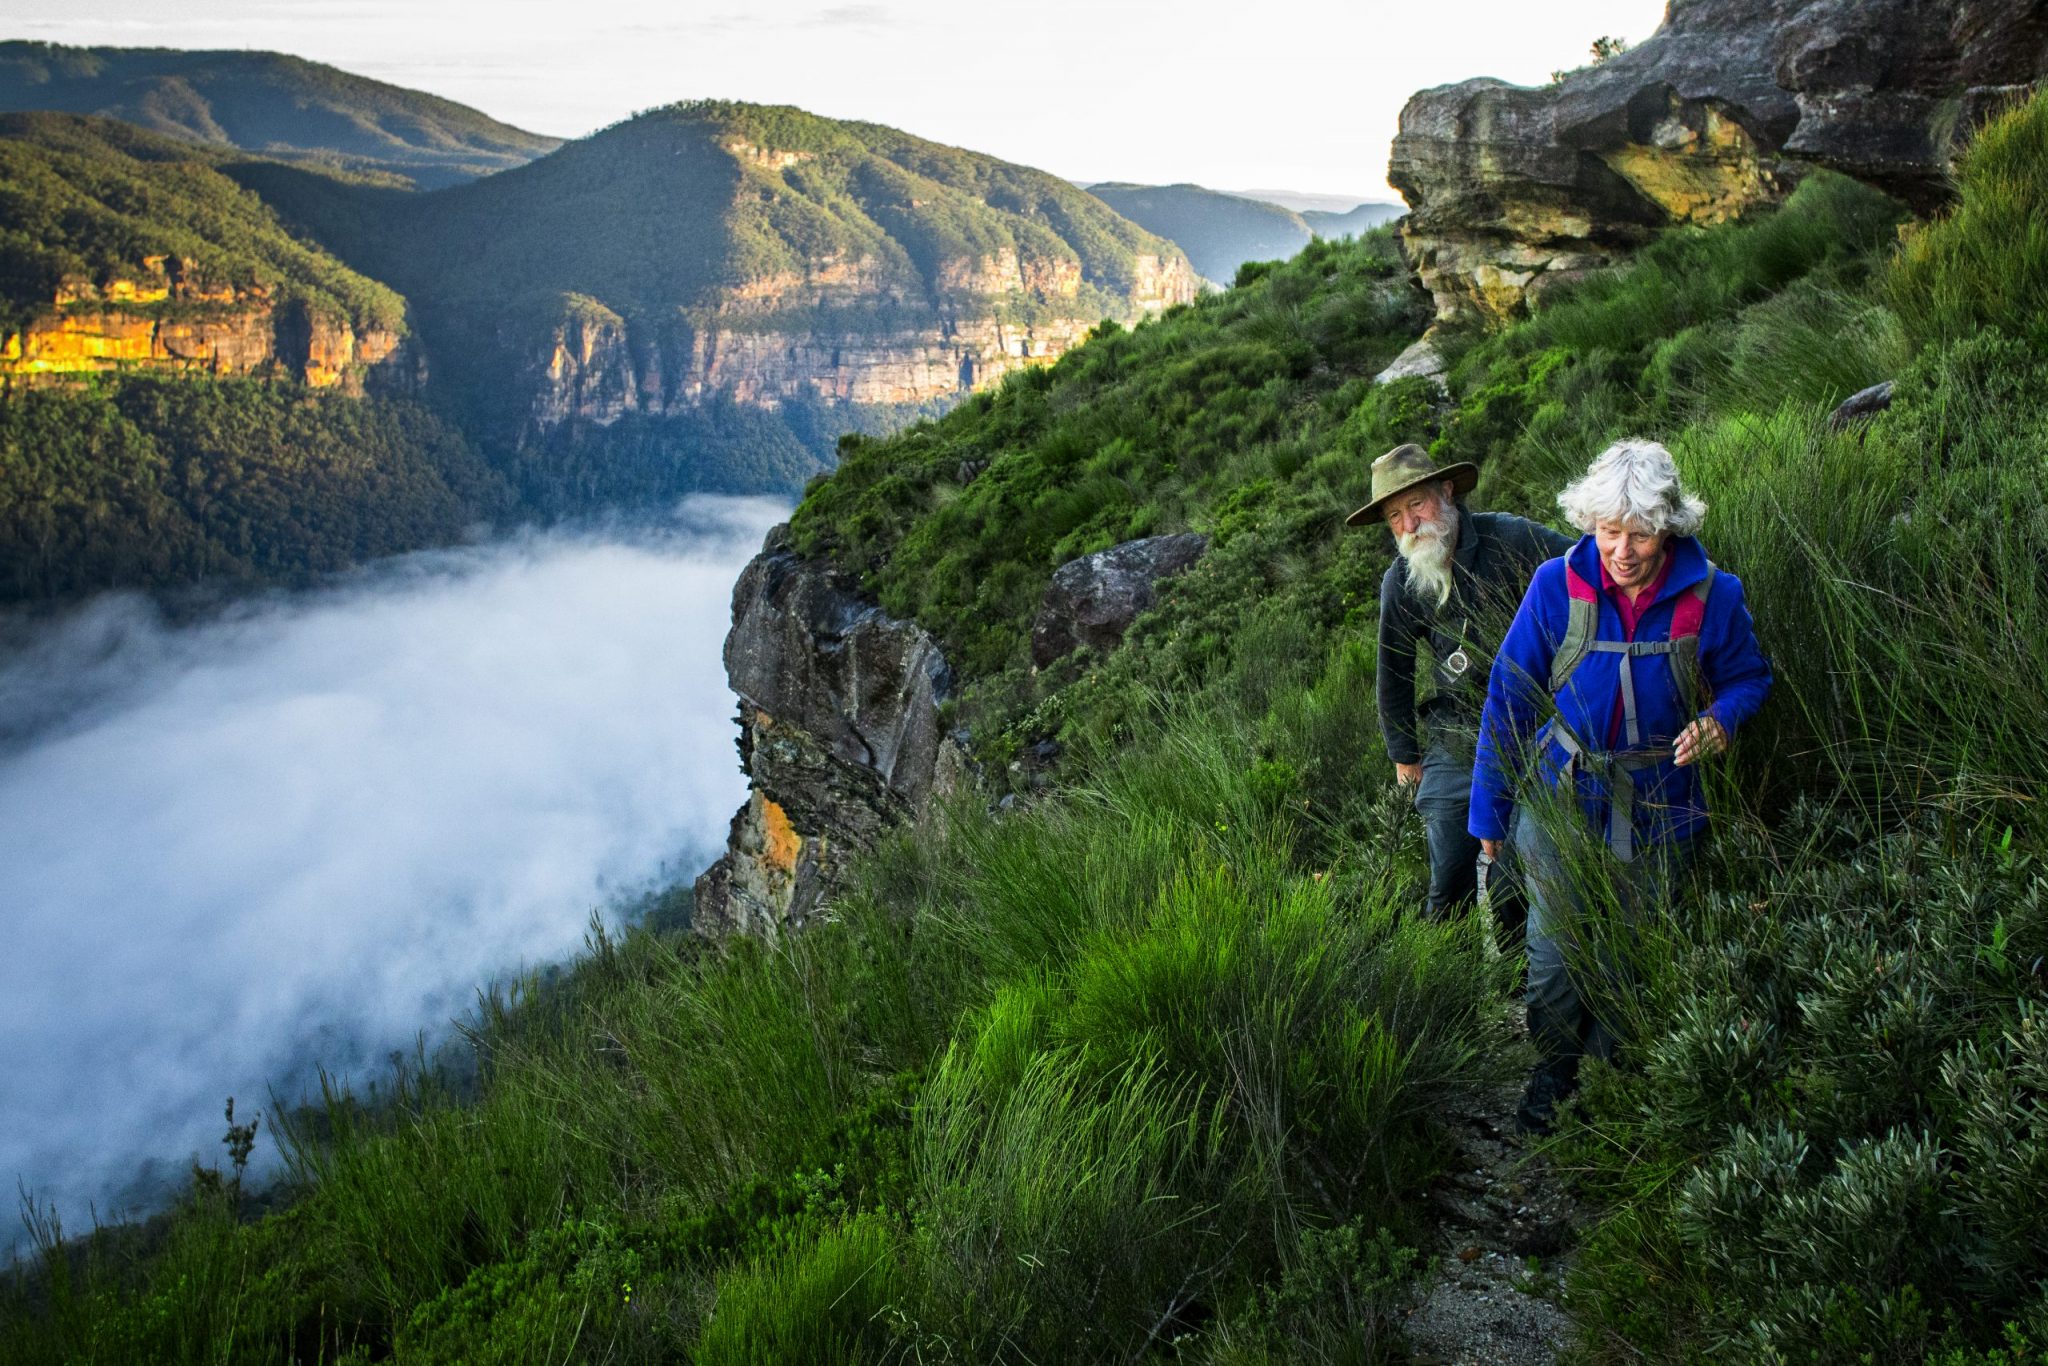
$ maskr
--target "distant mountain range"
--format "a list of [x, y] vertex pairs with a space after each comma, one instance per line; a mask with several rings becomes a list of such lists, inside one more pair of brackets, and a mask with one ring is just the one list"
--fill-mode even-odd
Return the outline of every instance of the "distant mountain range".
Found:
[[0, 111], [53, 111], [116, 118], [160, 134], [287, 159], [308, 160], [352, 170], [390, 172], [425, 188], [449, 185], [526, 163], [560, 145], [561, 140], [514, 128], [458, 103], [276, 52], [91, 48], [12, 40], [0, 43]]
[[1397, 198], [1376, 199], [1368, 195], [1319, 193], [1285, 189], [1229, 189], [1222, 192], [1242, 197], [1276, 204], [1303, 214], [1312, 212], [1345, 215], [1357, 208], [1369, 206], [1386, 208], [1395, 217], [1406, 210]]
[[[1221, 286], [1229, 284], [1242, 263], [1291, 257], [1314, 237], [1340, 237], [1364, 232], [1405, 212], [1398, 204], [1342, 202], [1343, 212], [1317, 208], [1302, 210], [1267, 199], [1218, 191], [1191, 184], [1156, 186], [1106, 182], [1088, 186], [1090, 192], [1131, 220], [1181, 246], [1202, 277]], [[1318, 199], [1313, 196], [1293, 196], [1297, 201]]]
[[[373, 104], [348, 126], [375, 127], [392, 89], [290, 59], [248, 53], [256, 95], [193, 54], [128, 54], [12, 44], [13, 70], [214, 71], [205, 85], [221, 132], [286, 153], [257, 155], [185, 123], [173, 137], [104, 116], [51, 112], [0, 114], [0, 508], [0, 598], [150, 580], [188, 566], [332, 565], [346, 550], [327, 531], [292, 521], [292, 452], [260, 445], [206, 474], [210, 434], [293, 418], [246, 391], [282, 381], [354, 396], [362, 406], [425, 404], [434, 418], [394, 416], [375, 437], [435, 500], [431, 518], [394, 503], [362, 544], [401, 548], [406, 526], [459, 527], [450, 497], [495, 500], [476, 459], [529, 511], [659, 503], [689, 490], [792, 491], [831, 463], [841, 433], [890, 430], [1022, 368], [1054, 360], [1107, 318], [1131, 323], [1195, 296], [1200, 280], [1178, 248], [1061, 178], [878, 126], [823, 119], [793, 108], [692, 102], [649, 112], [527, 160], [432, 191], [393, 175], [400, 153], [377, 160], [317, 142], [317, 126], [264, 123], [273, 73], [331, 73], [323, 120], [366, 91]], [[220, 382], [225, 406], [122, 398], [118, 386], [164, 376]], [[124, 515], [164, 520], [160, 491], [186, 489], [177, 555], [155, 553], [160, 536]], [[410, 126], [413, 152], [445, 142], [450, 178], [485, 144]], [[114, 545], [88, 576], [67, 575], [57, 545]], [[253, 557], [237, 548], [300, 535], [322, 538], [315, 552]], [[120, 432], [120, 466], [96, 467], [100, 428]], [[479, 128], [483, 116], [434, 100], [447, 129]], [[348, 421], [336, 416], [322, 440], [346, 450]], [[206, 519], [232, 503], [240, 520], [225, 530]]]
[[1346, 212], [1318, 210], [1313, 209], [1301, 211], [1301, 216], [1318, 237], [1335, 238], [1354, 236], [1402, 217], [1408, 211], [1404, 205], [1372, 201], [1361, 203]]

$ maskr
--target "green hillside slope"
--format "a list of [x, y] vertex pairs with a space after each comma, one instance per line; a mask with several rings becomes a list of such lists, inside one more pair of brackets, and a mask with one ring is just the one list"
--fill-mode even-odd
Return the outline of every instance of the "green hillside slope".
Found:
[[[412, 280], [421, 296], [482, 302], [519, 290], [583, 293], [627, 314], [656, 309], [716, 307], [736, 287], [834, 259], [874, 258], [879, 295], [891, 306], [926, 312], [939, 302], [972, 298], [974, 281], [949, 277], [946, 266], [1014, 252], [1026, 267], [1076, 265], [1085, 289], [1078, 306], [1101, 312], [1127, 308], [1140, 254], [1171, 255], [1171, 248], [1053, 176], [873, 125], [832, 121], [791, 108], [703, 102], [651, 111], [577, 142], [520, 171], [420, 200], [386, 266], [391, 276]], [[1027, 284], [1018, 303], [1054, 301]]]
[[1205, 279], [1228, 284], [1243, 263], [1288, 258], [1300, 250], [1315, 233], [1302, 215], [1275, 204], [1214, 191], [1192, 184], [1152, 186], [1107, 182], [1089, 186], [1089, 192], [1123, 215], [1179, 245]]
[[232, 588], [303, 583], [375, 558], [457, 541], [476, 521], [508, 510], [505, 486], [460, 433], [415, 401], [314, 394], [299, 387], [244, 379], [205, 382], [137, 377], [114, 386], [23, 393], [0, 400], [0, 604], [70, 598], [117, 588], [169, 588], [201, 581]]
[[559, 145], [559, 140], [513, 128], [458, 103], [287, 55], [268, 52], [89, 47], [13, 41], [0, 43], [0, 111], [44, 110], [114, 117], [160, 134], [289, 159], [304, 159], [350, 169], [389, 171], [427, 188], [456, 183], [525, 163]]
[[[371, 558], [456, 539], [469, 524], [506, 508], [505, 486], [464, 437], [411, 399], [318, 392], [305, 380], [358, 389], [362, 368], [318, 355], [321, 344], [395, 344], [408, 326], [404, 299], [288, 230], [265, 202], [230, 176], [242, 156], [157, 136], [112, 120], [32, 113], [0, 116], [0, 366], [10, 385], [0, 400], [0, 602], [60, 598], [116, 587], [167, 587], [203, 579], [256, 583], [297, 582]], [[189, 359], [165, 351], [167, 335], [193, 344]], [[389, 387], [407, 388], [410, 369]]]

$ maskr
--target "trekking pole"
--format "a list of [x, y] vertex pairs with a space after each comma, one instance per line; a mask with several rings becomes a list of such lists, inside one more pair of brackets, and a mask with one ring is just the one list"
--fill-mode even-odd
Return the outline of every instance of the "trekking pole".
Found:
[[1501, 956], [1502, 951], [1493, 908], [1493, 892], [1492, 885], [1496, 862], [1495, 857], [1481, 850], [1476, 862], [1475, 906], [1487, 927], [1486, 940], [1489, 960]]

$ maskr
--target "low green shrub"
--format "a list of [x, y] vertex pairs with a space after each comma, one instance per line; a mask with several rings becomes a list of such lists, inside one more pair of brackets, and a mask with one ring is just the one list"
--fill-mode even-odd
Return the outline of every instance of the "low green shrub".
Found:
[[1639, 991], [1607, 1008], [1635, 1019], [1641, 1072], [1606, 1074], [1589, 1092], [1572, 1152], [1593, 1189], [1623, 1207], [1582, 1259], [1576, 1293], [1596, 1327], [1655, 1343], [1681, 1323], [1703, 1351], [1760, 1360], [1914, 1360], [1939, 1347], [1996, 1345], [2007, 1322], [2032, 1323], [2048, 1253], [2048, 1033], [2048, 880], [2033, 859], [1929, 814], [1908, 830], [1883, 835], [1858, 819], [1802, 804], [1773, 832], [1743, 829], [1725, 836], [1716, 877], [1729, 889], [1709, 894], [1688, 919], [1663, 926], [1637, 953]]
[[1399, 1313], [1419, 1256], [1414, 1249], [1402, 1246], [1390, 1231], [1355, 1221], [1326, 1228], [1304, 1227], [1281, 1275], [1263, 1288], [1192, 1351], [1193, 1359], [1215, 1366], [1264, 1366], [1268, 1363], [1312, 1362], [1329, 1366], [1367, 1366], [1404, 1359]]

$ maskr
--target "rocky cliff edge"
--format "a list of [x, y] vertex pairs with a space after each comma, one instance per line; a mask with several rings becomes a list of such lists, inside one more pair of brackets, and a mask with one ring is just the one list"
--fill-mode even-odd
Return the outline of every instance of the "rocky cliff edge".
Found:
[[846, 863], [889, 825], [921, 813], [960, 784], [966, 772], [965, 754], [944, 730], [940, 709], [952, 686], [951, 673], [933, 638], [916, 625], [890, 617], [830, 567], [798, 556], [788, 548], [787, 527], [777, 527], [734, 586], [732, 625], [723, 653], [729, 679], [740, 700], [740, 751], [749, 782], [749, 797], [734, 817], [726, 852], [696, 883], [694, 925], [706, 935], [745, 932], [771, 936], [806, 922], [841, 883]]

